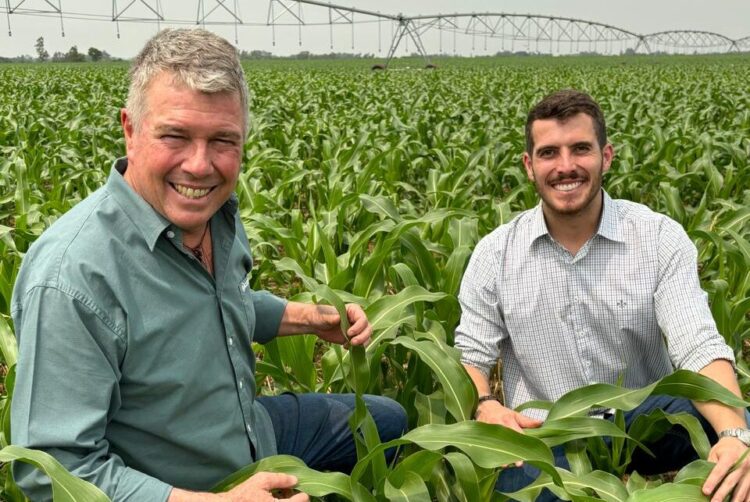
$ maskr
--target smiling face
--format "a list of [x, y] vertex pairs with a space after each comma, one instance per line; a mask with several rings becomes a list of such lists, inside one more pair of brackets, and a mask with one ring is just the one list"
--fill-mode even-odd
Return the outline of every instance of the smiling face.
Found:
[[587, 215], [594, 211], [598, 212], [601, 207], [602, 174], [609, 169], [613, 156], [613, 148], [609, 143], [600, 149], [597, 139], [592, 118], [584, 113], [580, 113], [562, 121], [551, 119], [536, 120], [532, 123], [533, 151], [524, 153], [523, 161], [529, 178], [534, 182], [542, 200], [545, 216], [551, 217]]
[[223, 92], [211, 94], [196, 91], [176, 82], [171, 74], [163, 73], [154, 78], [147, 89], [146, 110], [139, 125], [134, 124], [126, 109], [120, 112], [126, 141], [128, 166], [124, 176], [127, 183], [156, 210], [184, 232], [183, 241], [189, 244], [202, 236], [206, 224], [211, 217], [229, 198], [235, 187], [239, 172], [243, 148], [243, 110], [237, 93]]

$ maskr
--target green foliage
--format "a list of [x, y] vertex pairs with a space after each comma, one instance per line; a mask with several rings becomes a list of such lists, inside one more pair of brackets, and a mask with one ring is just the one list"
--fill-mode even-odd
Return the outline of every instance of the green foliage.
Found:
[[[635, 422], [627, 432], [613, 422], [585, 416], [588, 411], [601, 406], [602, 396], [595, 384], [568, 393], [552, 406], [552, 410], [565, 417], [547, 420], [539, 429], [530, 429], [522, 434], [506, 428], [468, 420], [447, 425], [431, 424], [418, 427], [398, 439], [370, 448], [366, 455], [361, 455], [347, 483], [344, 475], [338, 475], [338, 484], [329, 486], [324, 494], [318, 490], [314, 495], [337, 494], [347, 500], [369, 500], [369, 495], [363, 499], [353, 491], [347, 495], [342, 491], [348, 486], [365, 487], [366, 493], [390, 500], [424, 500], [425, 496], [439, 499], [441, 489], [460, 500], [490, 500], [498, 469], [521, 460], [540, 469], [541, 474], [537, 481], [522, 490], [506, 495], [516, 500], [534, 500], [545, 487], [564, 499], [613, 502], [652, 500], [706, 500], [700, 490], [713, 464], [700, 460], [683, 467], [672, 483], [664, 483], [655, 489], [635, 473], [627, 482], [622, 481], [622, 471], [617, 476], [600, 469], [593, 468], [591, 463], [574, 463], [571, 472], [555, 467], [550, 447], [572, 442], [571, 452], [582, 438], [625, 438], [631, 454], [635, 445], [660, 438], [673, 423], [687, 427], [696, 450], [704, 459], [708, 452], [708, 442], [700, 425], [677, 415], [671, 416], [658, 411]], [[606, 404], [618, 410], [630, 410], [650, 395], [667, 395], [736, 404], [738, 398], [706, 377], [685, 371], [679, 371], [647, 387], [630, 393], [623, 389], [616, 396], [607, 398]], [[288, 467], [288, 457], [268, 458], [240, 471], [217, 486], [216, 491], [228, 489], [257, 470], [275, 467], [277, 461], [280, 470], [300, 475], [301, 485], [321, 474], [306, 468]], [[385, 449], [401, 445], [419, 447], [399, 465], [381, 477], [365, 481], [364, 475]], [[466, 497], [470, 492], [475, 498]], [[584, 401], [583, 396], [592, 396]]]
[[[750, 166], [750, 58], [738, 56], [718, 58], [511, 58], [444, 61], [435, 73], [409, 70], [373, 73], [354, 62], [262, 62], [247, 66], [253, 120], [237, 188], [241, 214], [256, 259], [252, 286], [299, 300], [363, 304], [374, 327], [371, 345], [355, 352], [322, 344], [310, 336], [279, 339], [258, 349], [257, 379], [261, 392], [353, 391], [389, 395], [406, 407], [412, 431], [401, 440], [400, 464], [386, 467], [366, 412], [360, 405], [350, 425], [361, 432], [359, 463], [352, 476], [312, 473], [293, 459], [273, 457], [240, 472], [222, 485], [223, 489], [257, 469], [293, 472], [309, 494], [357, 500], [387, 499], [489, 500], [500, 466], [519, 460], [530, 461], [544, 472], [535, 486], [513, 496], [529, 501], [544, 485], [574, 500], [697, 500], [707, 464], [690, 464], [672, 482], [657, 486], [634, 473], [624, 484], [620, 477], [634, 450], [675, 422], [687, 427], [697, 451], [706, 454], [705, 436], [685, 417], [652, 414], [625, 431], [618, 420], [604, 423], [584, 416], [593, 405], [628, 410], [655, 391], [698, 399], [732, 399], [702, 380], [683, 372], [641, 391], [601, 385], [573, 392], [556, 403], [534, 403], [552, 411], [545, 426], [526, 436], [469, 421], [477, 397], [452, 345], [460, 311], [456, 298], [462, 273], [479, 238], [538, 201], [521, 165], [524, 119], [531, 104], [555, 89], [571, 87], [589, 91], [602, 104], [617, 157], [604, 182], [611, 196], [641, 202], [680, 221], [697, 247], [700, 277], [720, 331], [738, 357], [738, 372], [743, 392], [750, 391], [750, 373], [744, 351], [750, 334]], [[39, 66], [0, 68], [0, 345], [6, 370], [0, 410], [3, 446], [8, 445], [15, 350], [10, 317], [12, 286], [25, 250], [54, 220], [105, 182], [112, 159], [125, 153], [117, 115], [126, 98], [126, 67], [114, 65]], [[548, 448], [564, 443], [572, 471], [552, 468]], [[6, 499], [21, 500], [5, 465], [0, 471]], [[603, 436], [612, 437], [612, 449], [600, 448]]]
[[109, 498], [95, 486], [72, 475], [56, 460], [50, 455], [40, 451], [32, 450], [12, 445], [7, 445], [0, 452], [0, 462], [19, 461], [32, 464], [44, 472], [51, 479], [53, 498], [56, 502], [108, 502]]

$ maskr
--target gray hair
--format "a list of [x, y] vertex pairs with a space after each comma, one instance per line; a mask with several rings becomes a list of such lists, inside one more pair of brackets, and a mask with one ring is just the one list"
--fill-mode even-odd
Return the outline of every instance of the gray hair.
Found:
[[235, 47], [218, 35], [203, 29], [164, 29], [149, 40], [135, 59], [129, 72], [130, 82], [126, 107], [136, 129], [147, 112], [146, 92], [152, 80], [163, 72], [173, 75], [176, 82], [183, 84], [193, 90], [211, 94], [223, 92], [238, 92], [244, 116], [243, 130], [246, 137], [249, 129], [249, 114], [247, 82]]

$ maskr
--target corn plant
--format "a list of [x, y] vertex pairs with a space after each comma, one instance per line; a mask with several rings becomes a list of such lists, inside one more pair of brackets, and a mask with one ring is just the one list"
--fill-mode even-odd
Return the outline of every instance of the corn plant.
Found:
[[[452, 336], [461, 314], [456, 297], [462, 273], [478, 239], [538, 201], [519, 161], [524, 148], [523, 125], [528, 108], [550, 91], [568, 87], [588, 90], [602, 105], [617, 156], [604, 184], [611, 196], [641, 202], [683, 224], [698, 250], [699, 274], [720, 332], [737, 356], [737, 370], [743, 392], [749, 392], [750, 270], [750, 91], [750, 59], [744, 54], [729, 57], [619, 58], [554, 58], [446, 60], [437, 72], [399, 71], [375, 74], [351, 64], [260, 64], [247, 67], [252, 123], [237, 188], [241, 214], [255, 257], [252, 285], [294, 299], [332, 303], [362, 303], [374, 327], [373, 342], [357, 354], [321, 343], [311, 336], [282, 338], [255, 348], [259, 356], [256, 377], [260, 392], [367, 392], [391, 396], [407, 408], [411, 431], [403, 439], [398, 465], [384, 466], [366, 413], [358, 408], [351, 426], [361, 433], [359, 465], [351, 475], [311, 472], [292, 458], [267, 458], [220, 485], [225, 489], [257, 469], [295, 472], [304, 490], [316, 496], [359, 500], [384, 499], [491, 500], [500, 466], [521, 459], [535, 464], [544, 472], [537, 485], [512, 497], [530, 501], [543, 485], [574, 500], [664, 500], [665, 493], [701, 500], [696, 492], [709, 467], [701, 461], [684, 468], [671, 483], [661, 484], [632, 474], [624, 484], [620, 476], [636, 448], [673, 423], [686, 424], [698, 453], [705, 454], [706, 439], [684, 418], [654, 415], [626, 430], [565, 412], [566, 399], [544, 405], [556, 411], [542, 429], [524, 436], [470, 421], [477, 395], [461, 366]], [[24, 253], [42, 231], [66, 211], [104, 183], [112, 159], [125, 153], [117, 112], [126, 99], [126, 66], [95, 66], [0, 65], [0, 343], [4, 389], [0, 399], [2, 445], [8, 445], [15, 356], [10, 315], [12, 287]], [[572, 460], [570, 472], [552, 467], [549, 447], [564, 443]], [[5, 463], [0, 471], [1, 498], [23, 501]], [[28, 454], [12, 448], [1, 461]], [[623, 398], [611, 406], [626, 410], [632, 403]]]

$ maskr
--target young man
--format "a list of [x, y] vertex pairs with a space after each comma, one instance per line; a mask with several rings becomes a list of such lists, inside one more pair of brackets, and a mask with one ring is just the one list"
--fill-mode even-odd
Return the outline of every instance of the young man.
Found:
[[[292, 475], [258, 473], [225, 495], [204, 493], [222, 478], [260, 458], [277, 453], [296, 455], [316, 469], [350, 470], [357, 458], [348, 420], [355, 403], [352, 395], [303, 394], [256, 399], [254, 342], [264, 343], [276, 337], [309, 332], [333, 343], [346, 343], [335, 308], [290, 302], [247, 287], [253, 262], [233, 191], [241, 168], [243, 145], [248, 132], [248, 90], [236, 51], [228, 42], [205, 30], [164, 30], [148, 42], [133, 64], [127, 107], [120, 112], [128, 157], [116, 160], [106, 185], [57, 220], [28, 251], [15, 286], [12, 311], [20, 351], [12, 410], [13, 444], [46, 450], [76, 475], [96, 484], [114, 501], [194, 501], [215, 500], [252, 501], [272, 500], [297, 483]], [[365, 398], [384, 442], [400, 435], [407, 424], [404, 410], [394, 401], [372, 395]], [[13, 476], [33, 501], [51, 499], [49, 481], [28, 465], [16, 463]], [[348, 304], [350, 344], [365, 344], [373, 331], [361, 307]], [[307, 500], [306, 494], [296, 494], [292, 500]]]
[[[517, 414], [513, 408], [532, 399], [555, 400], [572, 389], [598, 382], [616, 383], [623, 376], [625, 387], [643, 387], [682, 367], [711, 377], [739, 396], [731, 351], [717, 331], [697, 276], [696, 249], [678, 223], [637, 203], [611, 199], [602, 189], [602, 177], [611, 164], [615, 150], [607, 141], [604, 119], [599, 106], [585, 93], [562, 90], [545, 98], [530, 111], [526, 125], [526, 151], [522, 159], [529, 179], [535, 184], [542, 203], [486, 236], [477, 246], [461, 284], [462, 319], [456, 333], [456, 346], [462, 350], [462, 360], [481, 396], [476, 418], [483, 422], [500, 424], [518, 430], [540, 426], [546, 414], [540, 409]], [[712, 402], [697, 403], [655, 396], [627, 415], [627, 422], [657, 407], [669, 412], [687, 411], [698, 417], [710, 433], [719, 436], [708, 459], [717, 463], [703, 488], [717, 502], [734, 490], [735, 500], [747, 500], [750, 487], [750, 459], [730, 475], [726, 474], [747, 448], [749, 435], [743, 411]], [[645, 455], [633, 465], [640, 472], [659, 472], [679, 467], [696, 457], [685, 434], [677, 432], [651, 448], [658, 454], [655, 462]], [[498, 490], [516, 491], [534, 479], [533, 468], [506, 469], [500, 476]], [[488, 379], [490, 369], [501, 358], [506, 407], [492, 397]], [[567, 465], [562, 452], [558, 452], [559, 465]]]

